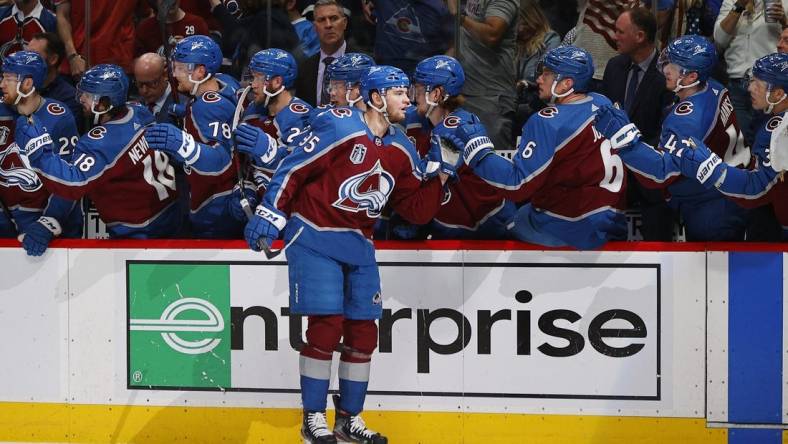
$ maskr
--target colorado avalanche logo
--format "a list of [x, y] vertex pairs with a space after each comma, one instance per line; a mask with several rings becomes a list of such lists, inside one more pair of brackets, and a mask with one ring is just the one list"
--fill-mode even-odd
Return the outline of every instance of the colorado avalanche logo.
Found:
[[0, 153], [0, 157], [3, 161], [0, 165], [0, 186], [8, 188], [17, 187], [26, 192], [33, 192], [42, 188], [43, 184], [35, 172], [25, 166], [18, 154], [18, 147], [14, 142], [5, 150]]
[[65, 108], [60, 105], [56, 103], [51, 103], [47, 105], [47, 109], [49, 113], [55, 116], [61, 115], [65, 113]]
[[292, 103], [289, 108], [291, 112], [298, 114], [304, 114], [308, 112], [309, 112], [309, 110], [304, 104], [296, 102], [297, 103]]
[[352, 115], [352, 111], [350, 109], [346, 108], [333, 108], [329, 110], [332, 114], [339, 118], [343, 118], [348, 117]]
[[774, 116], [768, 121], [766, 125], [766, 129], [768, 132], [772, 132], [779, 126], [782, 121], [782, 117], [780, 116]]
[[676, 106], [676, 108], [674, 112], [675, 114], [680, 116], [687, 115], [691, 114], [693, 111], [693, 104], [690, 102], [683, 102]]
[[337, 208], [354, 213], [365, 211], [368, 217], [377, 218], [383, 209], [394, 186], [394, 178], [382, 168], [379, 159], [370, 170], [353, 176], [345, 180], [340, 186], [338, 192], [338, 199], [332, 205]]
[[97, 140], [102, 139], [105, 135], [107, 131], [106, 127], [101, 126], [97, 126], [88, 132], [88, 137], [92, 139]]
[[555, 117], [558, 113], [558, 109], [555, 107], [546, 107], [539, 111], [538, 115], [545, 118], [551, 118]]
[[452, 128], [450, 129], [456, 128], [458, 127], [461, 121], [461, 119], [457, 116], [449, 115], [444, 119], [443, 124], [446, 128]]
[[221, 100], [221, 96], [217, 93], [213, 91], [210, 91], [205, 93], [202, 97], [203, 101], [207, 103], [213, 103], [217, 102]]

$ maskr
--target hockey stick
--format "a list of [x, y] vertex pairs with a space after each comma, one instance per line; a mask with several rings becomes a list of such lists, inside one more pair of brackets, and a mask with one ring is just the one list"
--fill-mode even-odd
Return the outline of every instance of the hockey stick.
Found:
[[[179, 105], [178, 91], [174, 79], [171, 58], [172, 52], [172, 48], [166, 28], [166, 22], [169, 11], [176, 6], [176, 0], [161, 0], [157, 13], [157, 19], [164, 49], [164, 54], [168, 78], [174, 105]], [[174, 117], [177, 127], [183, 128], [183, 124], [178, 116]]]
[[[241, 193], [240, 203], [242, 208], [248, 219], [251, 219], [253, 215], [251, 207], [243, 192], [243, 186], [244, 184], [240, 154], [236, 154], [239, 156], [236, 165], [237, 178], [239, 190]], [[246, 86], [239, 95], [234, 114], [231, 128], [233, 139], [241, 117], [244, 111], [244, 103], [248, 95], [251, 91], [251, 86]], [[237, 147], [235, 152], [238, 153]], [[233, 141], [236, 146], [235, 139]]]
[[[241, 116], [244, 111], [244, 103], [252, 89], [251, 86], [246, 86], [239, 94], [233, 118], [231, 130], [234, 138], [235, 133], [240, 121]], [[249, 221], [253, 218], [253, 213], [250, 205], [243, 192], [243, 187], [244, 181], [240, 156], [236, 166], [237, 177], [239, 189], [241, 193], [240, 204]], [[259, 240], [257, 245], [264, 253], [268, 259], [272, 259], [279, 255], [295, 241], [302, 234], [303, 228], [302, 226], [289, 242], [284, 245], [281, 249], [275, 250], [271, 249], [263, 240]]]

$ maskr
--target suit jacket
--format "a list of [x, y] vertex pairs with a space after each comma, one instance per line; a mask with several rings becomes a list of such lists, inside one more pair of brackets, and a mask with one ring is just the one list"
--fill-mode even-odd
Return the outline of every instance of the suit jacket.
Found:
[[[317, 79], [321, 53], [319, 52], [313, 56], [303, 60], [298, 66], [298, 75], [295, 82], [295, 95], [313, 106], [317, 106], [317, 98], [316, 94], [317, 88]], [[349, 43], [346, 41], [345, 53], [354, 52]]]
[[[673, 103], [674, 93], [666, 88], [664, 75], [658, 71], [657, 66], [658, 53], [652, 60], [641, 80], [629, 115], [631, 121], [640, 129], [641, 133], [647, 142], [654, 145], [658, 142], [663, 118], [668, 107]], [[617, 55], [609, 60], [606, 66], [601, 85], [601, 93], [605, 95], [613, 102], [618, 102], [623, 108], [631, 59], [626, 55]]]
[[[154, 115], [156, 123], [169, 123], [175, 125], [176, 121], [173, 115], [168, 111], [170, 107], [174, 101], [172, 91], [167, 97], [164, 102], [162, 108]], [[188, 102], [189, 98], [185, 95], [178, 93], [179, 104], [185, 105]]]

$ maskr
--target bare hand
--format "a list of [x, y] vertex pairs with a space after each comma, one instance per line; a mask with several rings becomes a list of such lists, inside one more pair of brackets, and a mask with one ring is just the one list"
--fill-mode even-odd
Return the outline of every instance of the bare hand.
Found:
[[362, 8], [364, 15], [366, 21], [371, 24], [375, 24], [376, 20], [374, 16], [374, 3], [370, 0], [362, 0]]
[[772, 3], [771, 7], [765, 11], [765, 15], [771, 20], [777, 23], [786, 24], [786, 16], [781, 1], [777, 1]]
[[78, 78], [82, 76], [86, 69], [86, 62], [84, 58], [80, 55], [70, 58], [69, 62], [71, 73], [73, 77]]
[[458, 2], [458, 0], [446, 0], [447, 5], [450, 15], [455, 16], [458, 14], [459, 7]]

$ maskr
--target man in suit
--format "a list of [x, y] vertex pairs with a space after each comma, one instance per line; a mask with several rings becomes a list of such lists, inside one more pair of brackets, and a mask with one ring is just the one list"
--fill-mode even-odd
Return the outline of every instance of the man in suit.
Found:
[[[175, 124], [175, 119], [172, 111], [173, 97], [171, 86], [166, 71], [166, 64], [164, 58], [155, 53], [145, 53], [134, 62], [134, 70], [135, 82], [138, 89], [141, 103], [147, 107], [155, 117], [157, 123], [166, 123]], [[179, 103], [184, 104], [186, 99], [179, 95]]]
[[320, 45], [320, 52], [302, 62], [298, 67], [299, 75], [295, 82], [296, 96], [314, 106], [325, 105], [329, 103], [327, 67], [334, 60], [348, 52], [347, 43], [344, 36], [348, 21], [341, 4], [338, 0], [316, 0], [314, 7], [314, 26], [317, 33]]
[[[657, 26], [656, 20], [650, 11], [645, 8], [639, 7], [626, 10], [620, 14], [615, 23], [615, 39], [619, 54], [608, 61], [601, 84], [601, 92], [627, 112], [629, 119], [639, 127], [646, 142], [653, 145], [657, 143], [661, 130], [663, 114], [673, 101], [673, 93], [667, 89], [664, 75], [657, 68], [658, 55], [655, 44]], [[673, 213], [665, 203], [662, 191], [646, 189], [635, 180], [631, 180], [628, 195], [629, 205], [640, 203], [643, 219], [641, 229], [644, 240], [663, 241], [671, 241], [673, 236]]]

